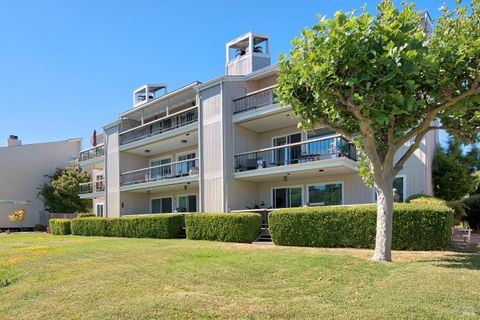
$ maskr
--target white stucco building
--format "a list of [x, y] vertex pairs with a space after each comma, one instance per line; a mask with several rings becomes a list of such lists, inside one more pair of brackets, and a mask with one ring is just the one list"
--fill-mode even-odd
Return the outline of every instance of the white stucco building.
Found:
[[[111, 217], [134, 214], [182, 211], [226, 212], [257, 207], [264, 208], [298, 207], [305, 204], [316, 205], [359, 204], [375, 202], [374, 190], [364, 186], [359, 176], [355, 147], [341, 135], [321, 127], [305, 133], [297, 128], [298, 121], [289, 108], [281, 108], [274, 100], [274, 88], [277, 83], [278, 65], [270, 65], [269, 36], [250, 32], [226, 44], [226, 73], [205, 83], [193, 82], [170, 92], [164, 84], [148, 84], [133, 91], [133, 105], [128, 111], [121, 113], [115, 121], [104, 126], [104, 141], [97, 146], [80, 152], [80, 165], [94, 174], [92, 182], [85, 185], [82, 197], [94, 199], [94, 210], [99, 215]], [[416, 193], [432, 195], [432, 160], [438, 141], [438, 132], [430, 132], [423, 140], [421, 146], [405, 165], [395, 182], [401, 201]]]
[[28, 228], [32, 228], [37, 224], [47, 225], [47, 214], [44, 209], [43, 200], [37, 197], [38, 191], [38, 187], [46, 180], [45, 175], [49, 175], [54, 173], [56, 167], [64, 168], [68, 166], [72, 160], [76, 159], [81, 148], [81, 139], [31, 144], [24, 144], [15, 136], [11, 135], [7, 140], [7, 147], [0, 147], [0, 199], [7, 200], [27, 201], [32, 203], [26, 204], [0, 204], [0, 229], [19, 228], [20, 224], [9, 221], [8, 216], [15, 211], [24, 208], [27, 213], [23, 227]]

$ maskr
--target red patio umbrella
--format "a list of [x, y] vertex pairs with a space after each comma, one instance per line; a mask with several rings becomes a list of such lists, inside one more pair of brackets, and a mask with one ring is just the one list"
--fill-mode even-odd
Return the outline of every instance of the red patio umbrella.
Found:
[[94, 130], [93, 133], [91, 142], [93, 147], [96, 147], [97, 145], [97, 139], [96, 130]]

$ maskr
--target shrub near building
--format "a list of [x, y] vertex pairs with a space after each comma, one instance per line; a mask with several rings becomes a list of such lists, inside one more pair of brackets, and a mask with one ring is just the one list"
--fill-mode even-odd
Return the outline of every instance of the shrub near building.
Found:
[[[316, 247], [341, 247], [364, 248], [375, 248], [376, 209], [375, 205], [362, 205], [360, 206], [343, 206], [317, 207], [293, 209], [285, 209], [271, 212], [269, 216], [269, 226], [273, 243], [280, 245], [309, 246]], [[448, 247], [453, 221], [453, 210], [443, 205], [395, 204], [393, 218], [393, 227], [392, 248], [398, 250], [440, 250]]]
[[78, 213], [77, 215], [76, 213], [76, 218], [84, 218], [91, 217], [95, 217], [97, 216], [93, 213]]
[[71, 221], [73, 220], [67, 219], [50, 219], [49, 222], [49, 226], [52, 234], [57, 235], [66, 235], [71, 234]]
[[251, 243], [257, 238], [261, 231], [261, 216], [256, 213], [193, 213], [185, 216], [186, 231], [187, 239], [198, 240], [208, 240], [230, 242], [236, 242]]
[[156, 238], [165, 239], [177, 237], [182, 229], [184, 219], [182, 214], [163, 214], [161, 215], [150, 215], [129, 217], [109, 218], [98, 218], [94, 217], [80, 218], [72, 220], [72, 231], [73, 235], [92, 236], [119, 237], [136, 238]]

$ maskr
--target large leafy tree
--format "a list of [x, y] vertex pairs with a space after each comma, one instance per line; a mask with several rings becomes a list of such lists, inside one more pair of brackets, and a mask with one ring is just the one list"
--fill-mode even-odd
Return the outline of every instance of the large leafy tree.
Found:
[[448, 146], [446, 152], [440, 146], [435, 153], [433, 164], [433, 176], [434, 192], [437, 197], [450, 201], [460, 200], [463, 197], [471, 193], [475, 190], [478, 183], [478, 178], [472, 174], [472, 167], [477, 159], [473, 158], [475, 152], [471, 153], [463, 154], [461, 146], [457, 139], [451, 137], [448, 142]]
[[67, 213], [84, 212], [88, 210], [91, 205], [91, 200], [86, 199], [82, 199], [79, 197], [80, 189], [80, 183], [89, 182], [91, 178], [90, 174], [81, 171], [77, 165], [72, 165], [67, 168], [57, 168], [53, 175], [47, 175], [48, 181], [39, 187], [39, 196], [43, 197], [45, 208], [46, 210], [52, 213]]
[[279, 85], [276, 92], [282, 105], [291, 105], [295, 113], [301, 120], [301, 126], [305, 129], [320, 125], [325, 126], [357, 141], [369, 170], [362, 171], [366, 180], [373, 182], [377, 195], [377, 229], [375, 251], [372, 261], [391, 261], [391, 249], [393, 206], [393, 180], [430, 130], [445, 129], [463, 141], [475, 141], [480, 124], [478, 111], [480, 107], [480, 0], [472, 0], [468, 9], [460, 4], [453, 11], [443, 8], [443, 14], [438, 20], [434, 31], [430, 35], [423, 26], [420, 16], [412, 3], [403, 2], [400, 10], [389, 0], [383, 0], [377, 8], [379, 12], [374, 15], [364, 10], [358, 13], [337, 12], [333, 18], [323, 18], [310, 29], [305, 29], [300, 36], [292, 41], [293, 47], [289, 56], [280, 56]]
[[472, 145], [470, 149], [467, 153], [465, 157], [465, 161], [471, 173], [474, 173], [480, 170], [480, 148], [476, 145]]

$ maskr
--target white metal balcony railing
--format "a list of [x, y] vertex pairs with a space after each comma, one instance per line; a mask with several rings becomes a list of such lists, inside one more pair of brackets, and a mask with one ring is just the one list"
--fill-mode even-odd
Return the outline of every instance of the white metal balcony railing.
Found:
[[101, 144], [91, 148], [80, 152], [80, 156], [79, 158], [81, 162], [96, 158], [104, 155], [104, 144]]
[[94, 182], [80, 183], [80, 194], [85, 194], [101, 192], [105, 191], [105, 187], [104, 180], [98, 180]]
[[253, 92], [243, 97], [233, 100], [234, 104], [234, 108], [233, 113], [235, 114], [243, 112], [265, 106], [275, 103], [275, 97], [274, 90], [276, 86], [274, 86], [269, 88], [260, 90], [260, 91]]
[[339, 134], [332, 137], [322, 138], [279, 146], [238, 154], [234, 156], [235, 166], [235, 171], [239, 172], [293, 164], [329, 159], [333, 157], [345, 157], [350, 159], [356, 161], [356, 150], [353, 144]]
[[122, 173], [120, 177], [120, 182], [121, 186], [125, 186], [142, 183], [165, 180], [166, 179], [172, 179], [194, 175], [198, 174], [199, 162], [197, 157], [193, 159], [190, 159], [167, 164], [140, 169]]
[[137, 127], [125, 131], [120, 134], [120, 145], [122, 145], [137, 141], [169, 131], [196, 122], [198, 119], [198, 108], [195, 106], [185, 110], [172, 114]]

